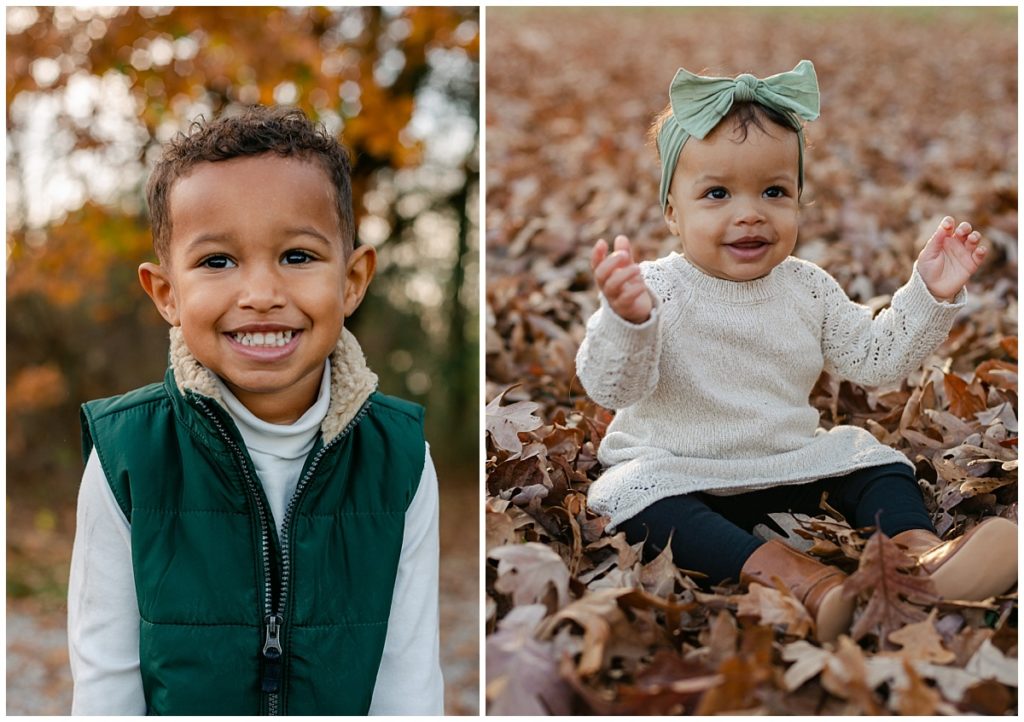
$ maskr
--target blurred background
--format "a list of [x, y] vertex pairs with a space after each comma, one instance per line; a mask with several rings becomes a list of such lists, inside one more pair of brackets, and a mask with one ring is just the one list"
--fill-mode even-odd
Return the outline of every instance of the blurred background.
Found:
[[153, 258], [144, 202], [146, 177], [163, 144], [198, 116], [215, 117], [232, 106], [256, 103], [297, 105], [340, 137], [353, 154], [353, 192], [359, 242], [378, 249], [378, 274], [362, 307], [350, 323], [381, 381], [381, 390], [427, 406], [427, 434], [442, 485], [442, 649], [448, 714], [478, 713], [478, 528], [478, 469], [478, 65], [479, 21], [477, 8], [44, 8], [6, 8], [7, 52], [7, 286], [7, 714], [68, 714], [71, 706], [64, 625], [68, 570], [81, 468], [78, 406], [86, 400], [117, 394], [161, 378], [166, 367], [167, 327], [135, 280], [137, 265]]

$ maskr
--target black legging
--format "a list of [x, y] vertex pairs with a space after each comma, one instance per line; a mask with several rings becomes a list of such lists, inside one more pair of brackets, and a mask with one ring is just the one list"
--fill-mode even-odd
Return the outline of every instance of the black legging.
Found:
[[764, 542], [751, 534], [755, 525], [769, 521], [768, 513], [789, 511], [811, 515], [822, 513], [819, 504], [823, 490], [828, 492], [828, 503], [856, 527], [873, 526], [880, 510], [879, 524], [885, 535], [891, 536], [910, 529], [934, 530], [912, 470], [903, 463], [861, 469], [846, 475], [804, 484], [787, 485], [731, 496], [716, 496], [700, 492], [661, 499], [619, 525], [631, 545], [645, 540], [644, 557], [649, 560], [662, 551], [670, 538], [674, 563], [680, 568], [707, 574], [712, 585], [728, 579], [736, 581], [747, 558]]

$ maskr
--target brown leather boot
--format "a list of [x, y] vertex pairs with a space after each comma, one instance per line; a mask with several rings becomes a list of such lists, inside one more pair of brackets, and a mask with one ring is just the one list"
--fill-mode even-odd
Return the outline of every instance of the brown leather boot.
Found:
[[748, 584], [754, 582], [775, 588], [775, 578], [780, 580], [806, 608], [815, 622], [819, 641], [833, 641], [850, 626], [856, 598], [845, 599], [842, 595], [842, 584], [847, 576], [836, 568], [825, 565], [777, 540], [771, 540], [762, 545], [748, 558], [741, 571], [741, 581]]
[[956, 539], [944, 542], [932, 532], [925, 530], [910, 530], [894, 535], [892, 539], [918, 561], [919, 567], [930, 575], [939, 596], [943, 598], [970, 601], [980, 601], [1009, 590], [1017, 581], [1018, 526], [1006, 518], [990, 517]]

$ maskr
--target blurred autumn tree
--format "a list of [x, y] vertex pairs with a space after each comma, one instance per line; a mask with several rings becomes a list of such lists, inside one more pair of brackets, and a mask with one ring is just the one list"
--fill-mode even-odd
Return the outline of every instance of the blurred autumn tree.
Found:
[[9, 511], [30, 503], [73, 504], [81, 469], [77, 406], [85, 400], [115, 394], [160, 378], [166, 365], [166, 326], [137, 284], [135, 268], [152, 254], [144, 204], [144, 180], [163, 143], [201, 114], [211, 118], [236, 105], [281, 103], [298, 106], [339, 135], [354, 154], [353, 186], [359, 240], [379, 248], [379, 275], [353, 324], [384, 390], [427, 405], [428, 436], [441, 469], [469, 468], [475, 481], [478, 443], [477, 363], [478, 11], [472, 7], [370, 8], [297, 8], [243, 7], [120, 8], [23, 7], [7, 9], [7, 430]]

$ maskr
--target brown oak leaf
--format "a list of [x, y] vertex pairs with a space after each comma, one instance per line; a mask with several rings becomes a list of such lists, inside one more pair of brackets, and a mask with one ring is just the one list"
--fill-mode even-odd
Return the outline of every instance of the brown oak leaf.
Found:
[[538, 640], [533, 633], [547, 612], [543, 605], [523, 605], [515, 608], [499, 622], [498, 631], [487, 638], [486, 695], [489, 715], [563, 715], [570, 713], [571, 691], [559, 676], [557, 663], [552, 642]]
[[486, 429], [496, 447], [517, 454], [521, 453], [523, 446], [518, 436], [519, 432], [527, 432], [539, 428], [544, 422], [532, 413], [541, 407], [540, 403], [529, 401], [521, 401], [505, 406], [501, 406], [502, 399], [516, 384], [501, 391], [486, 407]]
[[876, 531], [869, 539], [864, 548], [857, 571], [845, 580], [843, 594], [848, 597], [866, 593], [869, 598], [867, 606], [853, 625], [851, 636], [855, 641], [876, 630], [880, 639], [886, 639], [891, 632], [909, 623], [917, 622], [926, 617], [925, 611], [907, 601], [908, 596], [924, 604], [938, 600], [930, 578], [911, 575], [909, 571], [915, 567], [916, 561], [881, 531]]
[[543, 601], [551, 587], [556, 591], [558, 607], [563, 606], [569, 599], [568, 587], [570, 575], [561, 557], [547, 545], [535, 542], [529, 542], [522, 544], [512, 544], [499, 547], [488, 552], [488, 556], [498, 560], [498, 577], [493, 587], [499, 592], [512, 594], [514, 605], [520, 605]]
[[782, 659], [787, 661], [795, 663], [785, 671], [783, 680], [786, 691], [794, 691], [822, 671], [832, 655], [831, 651], [822, 648], [804, 640], [800, 640], [787, 645], [783, 648]]
[[738, 604], [737, 617], [756, 617], [765, 625], [781, 625], [789, 634], [799, 637], [806, 637], [813, 627], [813, 621], [804, 606], [792, 595], [764, 585], [755, 583], [749, 585], [749, 593], [732, 597], [729, 601], [734, 601]]
[[662, 649], [658, 651], [652, 659], [650, 665], [637, 675], [635, 685], [619, 685], [618, 691], [620, 703], [615, 710], [616, 715], [665, 715], [691, 712], [698, 696], [705, 691], [722, 683], [723, 677], [717, 674], [709, 675], [701, 665], [682, 659], [676, 652]]
[[605, 649], [611, 637], [613, 626], [625, 621], [625, 617], [618, 603], [618, 599], [632, 590], [626, 588], [594, 590], [563, 608], [550, 618], [543, 624], [539, 633], [541, 637], [550, 636], [564, 621], [572, 621], [584, 630], [584, 647], [577, 669], [578, 674], [583, 677], [593, 674], [601, 669], [605, 654]]
[[888, 639], [892, 642], [900, 645], [902, 649], [897, 653], [902, 657], [915, 661], [924, 661], [944, 664], [954, 661], [956, 657], [954, 653], [944, 648], [941, 638], [936, 629], [935, 624], [937, 610], [933, 609], [926, 619], [914, 624], [909, 624], [898, 630], [890, 633]]
[[951, 412], [964, 419], [972, 419], [977, 412], [985, 410], [987, 406], [985, 395], [977, 379], [969, 384], [957, 375], [947, 372], [944, 376], [945, 391], [948, 398]]
[[890, 703], [900, 715], [911, 716], [934, 715], [942, 701], [940, 694], [934, 689], [926, 684], [922, 678], [915, 670], [909, 659], [903, 658], [903, 664], [905, 679], [903, 686], [895, 686], [893, 698]]
[[849, 700], [858, 712], [872, 715], [879, 714], [880, 709], [869, 678], [869, 672], [863, 651], [847, 635], [841, 635], [838, 641], [836, 651], [828, 660], [822, 672], [822, 686], [828, 691], [840, 698]]

